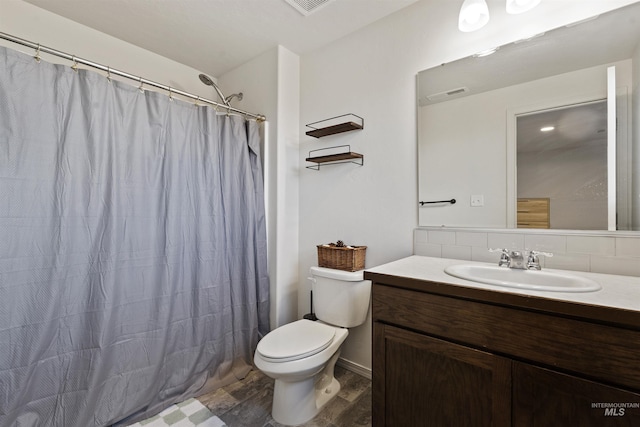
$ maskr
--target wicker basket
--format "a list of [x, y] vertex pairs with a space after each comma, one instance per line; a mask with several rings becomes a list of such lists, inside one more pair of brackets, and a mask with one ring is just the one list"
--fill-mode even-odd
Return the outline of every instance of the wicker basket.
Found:
[[364, 269], [365, 265], [366, 250], [367, 246], [360, 246], [342, 247], [321, 245], [317, 245], [318, 259], [318, 265], [321, 267], [343, 270], [352, 272]]

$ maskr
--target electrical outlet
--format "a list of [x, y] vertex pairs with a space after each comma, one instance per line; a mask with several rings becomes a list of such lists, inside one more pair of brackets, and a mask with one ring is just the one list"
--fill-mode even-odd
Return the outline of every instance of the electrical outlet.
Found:
[[483, 195], [472, 195], [471, 198], [471, 202], [470, 200], [471, 207], [480, 207], [484, 206], [484, 200]]

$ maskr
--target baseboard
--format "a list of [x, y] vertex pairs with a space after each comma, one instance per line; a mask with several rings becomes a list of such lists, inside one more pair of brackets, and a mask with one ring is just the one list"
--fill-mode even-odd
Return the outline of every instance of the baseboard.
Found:
[[372, 370], [354, 362], [342, 358], [338, 358], [337, 365], [362, 376], [368, 379], [372, 378]]

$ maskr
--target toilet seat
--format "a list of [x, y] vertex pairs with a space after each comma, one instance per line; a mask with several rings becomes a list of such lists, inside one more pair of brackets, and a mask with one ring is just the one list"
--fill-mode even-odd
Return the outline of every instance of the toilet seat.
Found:
[[300, 359], [311, 356], [327, 348], [333, 340], [335, 335], [335, 328], [331, 326], [318, 322], [303, 319], [279, 327], [269, 333], [258, 343], [257, 350], [261, 357], [270, 362], [286, 362]]

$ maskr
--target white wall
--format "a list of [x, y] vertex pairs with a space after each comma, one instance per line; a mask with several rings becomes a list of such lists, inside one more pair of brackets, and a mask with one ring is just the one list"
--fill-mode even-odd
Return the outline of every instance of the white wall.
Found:
[[277, 183], [277, 227], [278, 285], [279, 289], [277, 314], [272, 323], [276, 327], [290, 322], [297, 319], [299, 274], [298, 276], [299, 242], [299, 164], [298, 159], [299, 147], [298, 140], [300, 117], [300, 57], [280, 46], [279, 51], [278, 74], [278, 110], [277, 115], [279, 123], [277, 141]]
[[[300, 161], [302, 165], [309, 150], [334, 145], [351, 144], [351, 150], [364, 154], [364, 167], [347, 164], [331, 166], [315, 171], [301, 169], [300, 184], [300, 278], [305, 277], [309, 267], [316, 264], [315, 245], [341, 239], [347, 243], [367, 245], [367, 268], [412, 254], [412, 235], [418, 216], [416, 121], [416, 75], [418, 71], [512, 41], [633, 2], [607, 0], [591, 1], [545, 0], [535, 9], [523, 15], [506, 16], [503, 0], [488, 0], [492, 19], [485, 28], [473, 33], [462, 33], [457, 30], [457, 17], [461, 1], [441, 0], [422, 0], [345, 38], [301, 58], [301, 110]], [[303, 135], [304, 124], [350, 112], [365, 118], [365, 130], [314, 140]], [[344, 346], [342, 357], [366, 368], [371, 367], [370, 320], [366, 325], [352, 330]], [[299, 316], [307, 310], [308, 283], [300, 282]]]

